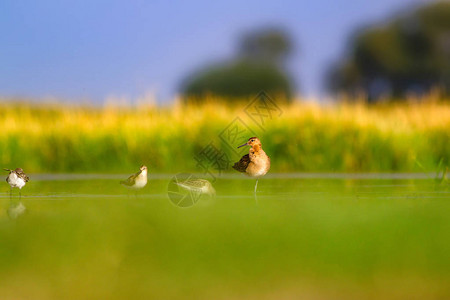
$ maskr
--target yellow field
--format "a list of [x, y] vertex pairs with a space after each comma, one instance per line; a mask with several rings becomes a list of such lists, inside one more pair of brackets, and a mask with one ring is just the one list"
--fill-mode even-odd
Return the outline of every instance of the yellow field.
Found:
[[[116, 105], [110, 104], [100, 107], [49, 103], [15, 102], [2, 99], [0, 106], [0, 162], [5, 167], [21, 166], [30, 172], [69, 171], [88, 172], [97, 171], [108, 172], [125, 171], [142, 163], [148, 164], [152, 170], [163, 172], [182, 171], [199, 171], [194, 156], [211, 142], [228, 155], [231, 161], [239, 158], [221, 137], [228, 126], [238, 117], [252, 132], [260, 137], [267, 153], [272, 157], [273, 165], [272, 170], [277, 172], [314, 171], [435, 171], [440, 162], [448, 165], [450, 157], [450, 103], [431, 99], [424, 102], [369, 105], [362, 103], [321, 104], [297, 101], [292, 104], [279, 105], [281, 116], [265, 117], [263, 127], [253, 120], [245, 112], [246, 103], [230, 106], [211, 102], [201, 105], [183, 105], [178, 103], [163, 107], [145, 103], [134, 105]], [[232, 142], [237, 146], [247, 138], [246, 134]]]

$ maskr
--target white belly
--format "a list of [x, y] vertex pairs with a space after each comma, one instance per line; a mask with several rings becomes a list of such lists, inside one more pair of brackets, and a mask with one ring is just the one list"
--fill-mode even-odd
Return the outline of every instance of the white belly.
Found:
[[25, 186], [26, 182], [21, 178], [16, 175], [15, 173], [11, 173], [8, 177], [8, 182], [12, 188], [16, 187], [20, 189], [24, 186]]
[[144, 187], [147, 183], [147, 178], [146, 174], [142, 174], [141, 172], [140, 176], [137, 177], [135, 181], [135, 184], [130, 188], [136, 189], [140, 189]]

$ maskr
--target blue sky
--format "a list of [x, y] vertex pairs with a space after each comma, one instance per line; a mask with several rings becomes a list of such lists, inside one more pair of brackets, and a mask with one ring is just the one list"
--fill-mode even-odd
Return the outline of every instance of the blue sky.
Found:
[[267, 26], [279, 26], [289, 31], [296, 44], [296, 49], [289, 61], [289, 70], [299, 91], [308, 96], [317, 96], [323, 94], [322, 86], [324, 73], [329, 65], [343, 55], [350, 34], [360, 26], [383, 21], [396, 13], [418, 4], [419, 0], [385, 0], [369, 1], [343, 0], [327, 1], [323, 0], [307, 1], [170, 1], [106, 1], [102, 0], [84, 1], [39, 1], [3, 0], [0, 4], [0, 96], [37, 98], [56, 97], [68, 100], [90, 100], [98, 102], [108, 97], [136, 98], [148, 93], [154, 93], [160, 101], [168, 101], [175, 95], [181, 81], [192, 71], [206, 64], [231, 58], [235, 52], [237, 39], [243, 32]]

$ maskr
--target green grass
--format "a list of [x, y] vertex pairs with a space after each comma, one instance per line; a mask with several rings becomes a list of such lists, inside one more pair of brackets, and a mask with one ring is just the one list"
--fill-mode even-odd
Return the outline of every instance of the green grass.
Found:
[[[209, 103], [199, 106], [184, 106], [176, 104], [168, 107], [158, 107], [150, 105], [130, 106], [109, 106], [101, 107], [19, 103], [6, 102], [0, 105], [0, 165], [11, 168], [19, 166], [28, 172], [130, 172], [143, 163], [149, 166], [151, 172], [201, 171], [194, 157], [211, 142], [227, 154], [232, 163], [241, 157], [233, 153], [233, 149], [255, 133], [260, 138], [264, 148], [272, 159], [272, 172], [312, 171], [364, 172], [391, 171], [412, 172], [435, 171], [441, 161], [444, 166], [450, 165], [450, 105], [445, 102], [435, 102], [431, 101], [422, 103], [384, 104], [371, 106], [362, 104], [351, 105], [347, 104], [321, 105], [298, 102], [280, 105], [281, 116], [265, 120], [264, 128], [260, 128], [244, 112], [245, 104], [229, 107], [219, 103]], [[219, 136], [237, 116], [254, 132], [246, 134], [227, 145]]]
[[252, 195], [254, 181], [238, 177], [229, 179], [219, 178], [215, 184], [218, 197], [214, 200], [203, 199], [196, 205], [187, 209], [176, 208], [166, 196], [168, 179], [152, 179], [139, 196], [130, 195], [113, 179], [98, 179], [91, 181], [39, 181], [39, 175], [24, 188], [22, 202], [28, 210], [16, 219], [8, 218], [7, 209], [11, 205], [5, 183], [0, 204], [0, 293], [2, 299], [277, 299], [285, 298], [332, 299], [445, 299], [450, 297], [450, 221], [449, 182], [438, 185], [432, 180], [368, 180], [263, 178], [259, 184], [258, 205]]

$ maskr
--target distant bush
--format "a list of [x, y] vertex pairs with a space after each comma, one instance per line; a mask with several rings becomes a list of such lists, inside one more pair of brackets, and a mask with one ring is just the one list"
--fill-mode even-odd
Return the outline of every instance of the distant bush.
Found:
[[211, 68], [193, 76], [191, 80], [186, 83], [183, 92], [187, 99], [202, 99], [208, 95], [214, 95], [231, 99], [244, 98], [250, 96], [255, 96], [259, 91], [264, 91], [272, 95], [282, 95], [289, 99], [292, 95], [291, 86], [288, 78], [285, 73], [276, 66], [271, 64], [265, 64], [248, 61], [242, 61], [227, 65], [221, 65]]
[[277, 29], [264, 29], [245, 34], [240, 43], [237, 55], [229, 63], [216, 64], [189, 75], [182, 85], [181, 89], [186, 101], [203, 100], [209, 95], [216, 96], [219, 98], [227, 98], [230, 102], [256, 96], [259, 92], [264, 91], [272, 95], [277, 95], [284, 99], [291, 99], [292, 93], [292, 88], [291, 81], [284, 69], [284, 62], [292, 47], [291, 42], [288, 36], [284, 31]]
[[428, 93], [431, 89], [438, 88], [443, 94], [450, 95], [450, 1], [436, 1], [425, 5], [411, 12], [403, 12], [388, 23], [369, 27], [360, 31], [353, 37], [347, 55], [331, 69], [327, 79], [327, 85], [332, 92], [339, 93], [343, 92], [352, 96], [361, 93], [367, 94], [370, 101], [382, 97], [403, 98], [408, 94], [423, 95]]

